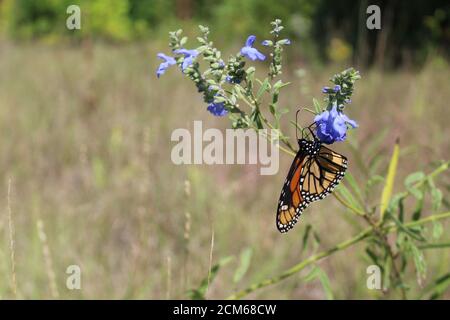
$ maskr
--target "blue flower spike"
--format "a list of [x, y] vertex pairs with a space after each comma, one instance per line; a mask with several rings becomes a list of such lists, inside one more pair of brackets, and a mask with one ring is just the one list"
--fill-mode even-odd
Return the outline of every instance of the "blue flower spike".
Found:
[[180, 49], [174, 50], [174, 53], [184, 55], [184, 59], [181, 67], [183, 72], [185, 69], [192, 65], [196, 57], [198, 56], [199, 52], [196, 50], [195, 49], [191, 50], [185, 49], [184, 48]]
[[162, 53], [158, 53], [157, 56], [159, 58], [165, 61], [159, 65], [159, 66], [156, 72], [156, 74], [158, 78], [163, 74], [164, 74], [167, 69], [171, 66], [176, 64], [176, 60], [172, 57], [166, 55]]
[[228, 112], [225, 108], [223, 101], [219, 103], [212, 103], [208, 105], [207, 110], [215, 116], [221, 117], [226, 115]]
[[255, 48], [253, 48], [253, 45], [256, 39], [256, 36], [252, 35], [250, 35], [247, 39], [245, 46], [241, 48], [240, 52], [242, 56], [244, 56], [253, 61], [257, 60], [261, 60], [261, 61], [265, 60], [265, 55], [264, 55]]
[[315, 124], [316, 122], [317, 128], [316, 133], [318, 138], [324, 143], [329, 144], [336, 142], [345, 140], [348, 127], [347, 124], [352, 128], [358, 127], [357, 123], [349, 118], [343, 113], [337, 110], [337, 106], [335, 104], [330, 111], [327, 110], [318, 115], [314, 119]]

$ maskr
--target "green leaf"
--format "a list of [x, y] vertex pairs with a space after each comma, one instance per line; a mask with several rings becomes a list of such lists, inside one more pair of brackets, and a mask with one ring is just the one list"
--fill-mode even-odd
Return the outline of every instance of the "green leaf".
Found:
[[269, 111], [270, 109], [271, 114], [275, 115], [276, 113], [276, 109], [274, 104], [270, 104], [269, 107]]
[[180, 46], [183, 46], [187, 43], [188, 37], [184, 36], [180, 41]]
[[320, 104], [317, 99], [313, 98], [313, 103], [315, 110], [316, 113], [318, 114], [322, 112], [322, 108]]
[[213, 281], [217, 274], [220, 269], [231, 261], [234, 258], [232, 256], [228, 256], [221, 259], [220, 259], [218, 263], [213, 266], [212, 267], [207, 277], [205, 277], [197, 288], [188, 290], [187, 294], [191, 299], [196, 300], [203, 300], [207, 297], [205, 297], [208, 287]]
[[334, 298], [331, 288], [329, 279], [327, 275], [322, 269], [317, 266], [314, 266], [312, 270], [310, 272], [305, 278], [305, 282], [310, 282], [317, 279], [319, 280], [325, 292], [326, 298], [329, 300], [333, 300]]
[[312, 227], [310, 224], [306, 224], [308, 225], [306, 226], [302, 240], [302, 250], [306, 250], [304, 249], [306, 248], [310, 233], [311, 233]]
[[383, 189], [381, 198], [380, 203], [380, 218], [379, 222], [382, 223], [383, 221], [385, 212], [390, 201], [391, 195], [392, 195], [397, 168], [400, 150], [398, 140], [395, 144], [392, 156], [390, 162], [384, 188]]
[[288, 82], [284, 83], [280, 80], [278, 80], [273, 86], [273, 87], [275, 91], [279, 91], [282, 88], [291, 84], [291, 82]]
[[264, 81], [261, 85], [261, 86], [258, 91], [256, 95], [256, 99], [259, 100], [259, 99], [262, 95], [262, 94], [270, 89], [270, 85], [268, 77], [267, 79], [266, 77]]
[[443, 196], [442, 192], [438, 189], [437, 188], [433, 188], [431, 191], [432, 201], [432, 207], [434, 212], [437, 212], [442, 204]]
[[421, 250], [416, 246], [412, 243], [410, 243], [410, 249], [413, 256], [414, 263], [416, 268], [416, 272], [418, 276], [419, 280], [420, 279], [424, 278], [426, 271], [426, 264], [425, 259]]
[[321, 242], [321, 241], [320, 237], [317, 232], [313, 231], [314, 241], [315, 239], [316, 244], [320, 244]]
[[414, 221], [416, 221], [420, 219], [424, 203], [424, 198], [422, 193], [421, 196], [421, 197], [417, 199], [416, 206], [413, 212], [412, 219]]
[[354, 194], [356, 194], [358, 198], [361, 202], [363, 201], [363, 197], [361, 192], [361, 188], [358, 185], [353, 175], [349, 172], [347, 172], [345, 176], [346, 181], [349, 183], [352, 190]]
[[421, 234], [421, 230], [423, 229], [415, 229], [412, 227], [407, 227], [394, 215], [389, 213], [388, 216], [390, 218], [394, 221], [398, 228], [400, 230], [407, 234], [418, 241], [425, 241], [425, 240]]
[[380, 265], [378, 255], [377, 257], [376, 253], [369, 248], [365, 248], [367, 249], [365, 250], [367, 254], [371, 260], [375, 265]]
[[412, 195], [417, 199], [419, 200], [423, 199], [423, 191], [421, 189], [413, 187], [409, 187], [407, 188], [408, 190], [411, 194]]
[[225, 97], [221, 96], [215, 96], [214, 98], [214, 102], [216, 103], [220, 103], [228, 101], [227, 100]]
[[407, 188], [413, 185], [413, 184], [422, 180], [426, 177], [425, 173], [421, 172], [416, 172], [411, 174], [407, 176], [404, 182], [404, 183]]
[[242, 251], [242, 252], [240, 256], [240, 263], [234, 274], [233, 279], [233, 283], [238, 283], [242, 278], [248, 270], [250, 263], [252, 255], [252, 248], [247, 248]]
[[442, 236], [443, 232], [443, 226], [441, 222], [437, 221], [433, 221], [433, 228], [432, 235], [434, 239], [438, 239]]
[[366, 184], [366, 188], [369, 189], [373, 186], [379, 183], [384, 181], [384, 177], [383, 177], [379, 175], [375, 175], [371, 177], [370, 177], [367, 182]]
[[286, 45], [290, 43], [290, 40], [288, 39], [284, 39], [277, 41], [277, 44], [282, 45]]
[[435, 279], [432, 283], [422, 290], [422, 294], [418, 297], [418, 299], [422, 299], [425, 294], [431, 293], [429, 297], [429, 299], [433, 299], [432, 300], [441, 298], [441, 296], [445, 293], [447, 289], [450, 284], [450, 272], [449, 272]]
[[246, 71], [247, 74], [249, 75], [256, 72], [254, 71], [256, 70], [255, 67], [251, 66], [253, 67], [249, 67]]
[[359, 202], [357, 201], [351, 192], [347, 189], [345, 185], [341, 183], [336, 187], [336, 191], [335, 192], [339, 193], [346, 201], [349, 204], [353, 207], [357, 209], [357, 211], [363, 211], [363, 209]]
[[396, 210], [397, 210], [399, 206], [401, 201], [404, 199], [404, 195], [400, 193], [396, 194], [395, 194], [391, 199], [387, 208], [388, 211], [392, 213]]
[[416, 172], [411, 174], [406, 178], [404, 183], [409, 193], [415, 197], [418, 200], [413, 215], [413, 220], [417, 220], [420, 217], [423, 206], [424, 192], [423, 188], [417, 186], [417, 182], [418, 183], [423, 180], [426, 179], [426, 175], [422, 172]]

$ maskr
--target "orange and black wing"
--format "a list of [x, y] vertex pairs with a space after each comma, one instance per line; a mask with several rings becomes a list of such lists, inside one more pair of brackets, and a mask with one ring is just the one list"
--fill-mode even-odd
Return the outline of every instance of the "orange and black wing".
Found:
[[321, 200], [333, 191], [343, 177], [347, 168], [347, 160], [345, 156], [341, 155], [322, 145], [319, 150], [319, 153], [310, 160], [307, 164], [303, 174], [301, 175], [300, 182], [300, 194], [305, 201], [309, 203], [314, 201]]
[[290, 169], [282, 190], [278, 206], [276, 222], [278, 230], [283, 233], [288, 231], [293, 228], [305, 208], [312, 202], [322, 199], [332, 192], [343, 177], [347, 168], [347, 160], [345, 156], [341, 155], [322, 145], [317, 155], [311, 156], [306, 154], [300, 150], [296, 156]]
[[278, 230], [283, 233], [289, 231], [294, 226], [301, 214], [308, 204], [301, 195], [300, 182], [302, 172], [310, 159], [310, 157], [300, 150], [297, 154], [292, 164], [283, 186], [278, 204], [276, 223]]

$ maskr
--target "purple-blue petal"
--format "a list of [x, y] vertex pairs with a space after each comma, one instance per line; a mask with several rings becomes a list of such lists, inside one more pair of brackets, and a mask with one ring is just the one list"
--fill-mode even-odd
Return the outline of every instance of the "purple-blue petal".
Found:
[[314, 121], [315, 122], [327, 121], [327, 120], [329, 116], [329, 111], [327, 110], [325, 111], [320, 114], [315, 116]]
[[341, 118], [353, 128], [357, 128], [358, 126], [359, 125], [355, 121], [351, 119], [346, 115], [342, 113], [341, 114]]
[[212, 103], [208, 105], [207, 110], [214, 115], [217, 116], [222, 117], [220, 116], [224, 116], [229, 112], [225, 109], [223, 101], [222, 103]]
[[265, 58], [265, 56], [256, 49], [251, 47], [243, 47], [240, 52], [241, 52], [242, 55], [248, 58], [253, 61], [258, 60], [264, 60]]
[[337, 110], [337, 106], [335, 104], [331, 110], [327, 110], [318, 115], [315, 116], [314, 121], [317, 127], [316, 132], [317, 137], [324, 143], [329, 144], [340, 141], [344, 141], [346, 138], [346, 133], [348, 129], [347, 123], [353, 128], [357, 127], [356, 122], [350, 119], [343, 113]]
[[247, 47], [252, 47], [254, 42], [255, 42], [256, 38], [256, 36], [254, 35], [250, 35], [247, 39], [245, 45]]
[[166, 62], [164, 62], [160, 64], [156, 72], [156, 74], [158, 78], [163, 74], [164, 74], [167, 69], [170, 65]]
[[176, 60], [172, 57], [166, 55], [162, 53], [158, 53], [157, 56], [159, 58], [165, 61], [159, 65], [159, 66], [156, 72], [156, 74], [158, 78], [165, 73], [166, 70], [171, 66], [176, 64]]
[[330, 88], [326, 86], [322, 88], [322, 93], [328, 93], [330, 89]]
[[175, 50], [174, 49], [174, 53], [181, 54], [182, 54], [186, 57], [191, 56], [196, 57], [199, 53], [198, 51], [194, 49], [190, 50], [183, 48]]
[[173, 57], [165, 55], [164, 53], [159, 53], [158, 52], [157, 57], [163, 60], [168, 63], [170, 64], [168, 65], [172, 65], [176, 64], [176, 60]]
[[264, 54], [263, 54], [257, 50], [255, 48], [255, 54], [257, 58], [257, 59], [262, 61], [266, 59], [264, 58], [266, 58]]
[[184, 60], [182, 64], [182, 70], [184, 71], [185, 69], [193, 64], [195, 57], [193, 56], [189, 56], [185, 58], [184, 59]]

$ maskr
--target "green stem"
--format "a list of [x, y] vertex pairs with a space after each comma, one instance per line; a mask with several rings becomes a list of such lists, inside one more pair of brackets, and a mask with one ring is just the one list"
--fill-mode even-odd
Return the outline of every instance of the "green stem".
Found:
[[446, 248], [450, 247], [450, 243], [433, 243], [429, 244], [418, 246], [418, 248], [423, 250], [430, 249], [435, 249]]
[[354, 237], [338, 244], [332, 248], [311, 256], [305, 260], [295, 265], [278, 276], [264, 280], [228, 297], [229, 300], [239, 299], [256, 290], [279, 282], [297, 273], [302, 270], [309, 265], [322, 259], [332, 254], [337, 251], [345, 249], [358, 242], [362, 240], [370, 234], [371, 228], [366, 229]]
[[[336, 252], [347, 248], [359, 242], [369, 236], [373, 230], [371, 226], [355, 236], [332, 247], [326, 250], [311, 256], [305, 260], [295, 265], [278, 276], [267, 279], [258, 283], [254, 284], [247, 288], [231, 295], [226, 299], [239, 299], [261, 288], [275, 284], [299, 272], [308, 266]], [[404, 224], [408, 227], [420, 225], [433, 221], [444, 219], [450, 217], [450, 212], [432, 215], [422, 219]], [[386, 232], [389, 233], [397, 230], [397, 226], [387, 227]]]

